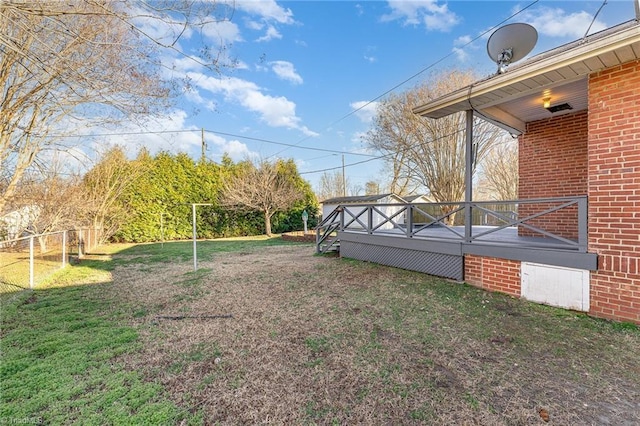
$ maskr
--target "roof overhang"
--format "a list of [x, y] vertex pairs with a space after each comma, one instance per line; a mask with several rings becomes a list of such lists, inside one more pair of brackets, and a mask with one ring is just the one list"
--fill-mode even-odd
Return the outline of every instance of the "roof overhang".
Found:
[[[492, 76], [413, 109], [415, 114], [435, 119], [466, 110], [473, 110], [475, 114], [515, 134], [525, 133], [526, 123], [563, 114], [587, 109], [588, 103], [587, 91], [588, 76], [593, 73], [632, 61], [640, 59], [640, 21], [633, 20], [594, 34], [579, 40], [535, 56], [518, 64], [511, 65], [505, 73]], [[543, 99], [550, 96], [552, 106], [567, 103], [573, 108], [553, 113], [543, 107]]]

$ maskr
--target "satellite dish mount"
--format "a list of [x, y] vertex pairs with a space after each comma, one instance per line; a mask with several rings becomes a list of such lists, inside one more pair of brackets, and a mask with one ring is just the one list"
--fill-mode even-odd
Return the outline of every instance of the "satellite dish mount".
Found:
[[503, 26], [492, 33], [487, 43], [487, 51], [489, 56], [498, 66], [497, 74], [505, 73], [509, 65], [522, 59], [534, 48], [537, 41], [538, 35], [534, 27], [528, 24], [520, 23], [516, 23]]

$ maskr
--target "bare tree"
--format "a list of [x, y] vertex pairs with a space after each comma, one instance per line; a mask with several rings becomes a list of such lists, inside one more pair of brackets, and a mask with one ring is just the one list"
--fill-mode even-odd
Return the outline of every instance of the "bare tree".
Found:
[[365, 195], [373, 195], [380, 194], [381, 192], [381, 188], [379, 183], [375, 181], [367, 181], [365, 185]]
[[107, 240], [125, 223], [132, 213], [123, 202], [123, 196], [139, 177], [148, 171], [148, 165], [142, 160], [128, 160], [121, 147], [113, 147], [102, 154], [95, 166], [84, 176], [82, 187], [83, 195], [82, 206], [87, 222], [91, 223], [94, 228], [102, 230], [102, 239], [101, 243]]
[[[166, 109], [175, 82], [164, 79], [157, 53], [162, 48], [176, 49], [176, 43], [192, 22], [204, 26], [204, 9], [209, 9], [213, 3], [185, 1], [136, 2], [132, 1], [110, 2], [87, 0], [83, 1], [0, 1], [0, 181], [0, 213], [15, 192], [23, 175], [44, 149], [61, 149], [66, 135], [77, 131], [78, 123], [113, 123], [142, 114], [149, 114]], [[151, 19], [162, 23], [173, 36], [166, 39], [152, 36], [144, 29]], [[214, 64], [217, 58], [206, 52], [207, 60]]]
[[[60, 174], [56, 169], [49, 169], [45, 175], [37, 175], [31, 172], [20, 186], [16, 197], [21, 200], [21, 204], [37, 211], [36, 217], [29, 221], [29, 227], [28, 232], [35, 234], [41, 234], [73, 228], [78, 224], [78, 215], [81, 198], [79, 188], [79, 177]], [[38, 236], [38, 242], [42, 251], [46, 251], [48, 236]]]
[[[425, 188], [436, 202], [456, 202], [464, 199], [465, 185], [465, 114], [455, 114], [437, 120], [420, 117], [412, 112], [413, 108], [473, 82], [475, 78], [471, 72], [454, 71], [434, 76], [425, 84], [403, 93], [391, 95], [380, 104], [372, 129], [367, 133], [365, 140], [369, 147], [386, 155], [392, 171], [392, 185], [395, 189], [399, 182], [405, 182], [399, 188], [405, 188], [410, 181], [416, 184], [418, 188]], [[501, 136], [501, 130], [487, 122], [476, 119], [474, 125], [475, 164], [472, 172], [475, 173], [476, 166]], [[443, 206], [443, 214], [448, 214], [455, 206]], [[448, 221], [452, 222], [454, 218], [450, 216]]]
[[494, 146], [485, 158], [482, 167], [482, 173], [481, 186], [488, 194], [488, 198], [499, 200], [515, 200], [518, 196], [518, 147], [517, 140], [510, 138], [505, 138], [502, 142]]
[[332, 198], [341, 197], [346, 195], [349, 184], [348, 178], [344, 176], [342, 171], [334, 171], [333, 173], [325, 172], [321, 175], [317, 195], [320, 201]]
[[45, 176], [32, 176], [20, 187], [18, 197], [22, 199], [22, 204], [37, 207], [39, 213], [37, 220], [33, 221], [31, 231], [35, 233], [44, 233], [69, 229], [78, 225], [78, 216], [81, 200], [78, 176], [65, 176], [55, 171], [49, 170]]
[[239, 169], [236, 174], [224, 184], [222, 199], [222, 204], [238, 210], [258, 211], [263, 213], [266, 235], [272, 235], [271, 228], [271, 218], [275, 213], [288, 210], [297, 202], [303, 199], [304, 195], [291, 174], [291, 165], [280, 161], [273, 163], [261, 161], [256, 164], [246, 161]]

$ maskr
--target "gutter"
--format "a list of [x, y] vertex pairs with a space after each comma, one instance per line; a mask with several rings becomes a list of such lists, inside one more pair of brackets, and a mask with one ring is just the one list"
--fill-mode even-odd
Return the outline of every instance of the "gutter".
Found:
[[[446, 115], [472, 108], [470, 102], [473, 97], [483, 95], [491, 92], [545, 73], [558, 70], [611, 51], [629, 46], [634, 43], [640, 43], [640, 21], [632, 20], [620, 25], [621, 29], [607, 35], [607, 30], [593, 35], [584, 40], [580, 40], [538, 55], [502, 74], [495, 75], [458, 90], [421, 106], [417, 107], [411, 111], [415, 114], [432, 118], [439, 118]], [[587, 75], [596, 71], [583, 67], [582, 72], [566, 80], [574, 80], [582, 75]], [[456, 110], [444, 115], [439, 111], [446, 108], [452, 108]], [[456, 105], [462, 103], [469, 105], [466, 109]], [[640, 0], [635, 1], [640, 4]], [[640, 8], [637, 3], [636, 7]]]

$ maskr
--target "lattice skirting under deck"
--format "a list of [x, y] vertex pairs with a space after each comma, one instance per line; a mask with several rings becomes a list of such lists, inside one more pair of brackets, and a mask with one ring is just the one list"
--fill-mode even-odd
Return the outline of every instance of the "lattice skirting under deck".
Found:
[[462, 281], [464, 277], [464, 265], [463, 256], [402, 248], [385, 246], [347, 241], [341, 241], [340, 253], [341, 257], [349, 258], [377, 263], [398, 268], [421, 272], [433, 275], [452, 279]]

